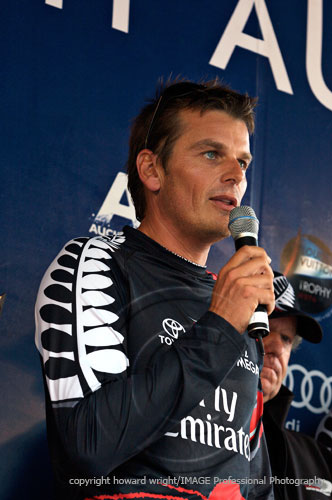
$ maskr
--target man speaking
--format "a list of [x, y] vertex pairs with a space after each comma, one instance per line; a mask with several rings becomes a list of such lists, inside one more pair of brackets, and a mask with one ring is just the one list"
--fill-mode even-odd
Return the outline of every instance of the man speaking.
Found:
[[262, 248], [245, 246], [237, 251], [214, 279], [205, 266], [211, 244], [229, 235], [229, 212], [239, 205], [246, 189], [246, 173], [251, 160], [249, 133], [253, 132], [255, 99], [237, 93], [215, 80], [199, 84], [187, 81], [168, 83], [135, 119], [131, 132], [128, 165], [128, 184], [141, 225], [138, 230], [128, 227], [112, 238], [77, 238], [66, 244], [48, 269], [41, 283], [36, 308], [36, 343], [41, 355], [45, 381], [48, 435], [59, 499], [107, 498], [236, 499], [272, 498], [271, 485], [265, 479], [270, 473], [261, 421], [263, 402], [259, 376], [262, 361], [257, 342], [249, 337], [245, 329], [258, 304], [264, 304], [269, 314], [274, 308], [273, 277], [269, 258]]

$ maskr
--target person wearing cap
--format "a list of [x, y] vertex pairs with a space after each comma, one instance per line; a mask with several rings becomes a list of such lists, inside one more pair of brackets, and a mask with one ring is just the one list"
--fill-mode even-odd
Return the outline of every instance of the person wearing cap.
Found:
[[[264, 400], [263, 422], [271, 464], [274, 492], [276, 500], [316, 499], [330, 497], [332, 492], [332, 453], [306, 434], [285, 429], [285, 422], [293, 397], [292, 393], [282, 382], [286, 374], [291, 353], [303, 339], [316, 344], [322, 340], [322, 331], [318, 322], [297, 308], [294, 290], [286, 277], [274, 271], [275, 308], [269, 318], [270, 334], [263, 339], [265, 354], [261, 378]], [[310, 480], [315, 484], [307, 484], [301, 480]]]

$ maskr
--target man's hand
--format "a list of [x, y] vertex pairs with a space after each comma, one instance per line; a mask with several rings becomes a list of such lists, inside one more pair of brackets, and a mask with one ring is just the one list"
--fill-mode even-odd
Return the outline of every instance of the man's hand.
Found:
[[257, 306], [260, 304], [266, 305], [267, 313], [270, 315], [274, 308], [273, 272], [270, 266], [271, 260], [263, 248], [252, 246], [244, 246], [235, 253], [234, 255], [220, 271], [212, 295], [211, 304], [209, 310], [219, 315], [229, 322], [240, 334], [244, 333], [248, 325], [249, 321]]

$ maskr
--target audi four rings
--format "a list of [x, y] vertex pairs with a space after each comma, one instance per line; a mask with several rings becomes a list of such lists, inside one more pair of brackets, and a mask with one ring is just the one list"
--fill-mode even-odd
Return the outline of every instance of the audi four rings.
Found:
[[[297, 364], [293, 364], [288, 366], [287, 372], [284, 383], [293, 393], [295, 383], [294, 378], [302, 377], [300, 388], [301, 400], [299, 401], [293, 400], [292, 405], [297, 408], [301, 408], [305, 407], [314, 414], [324, 413], [328, 413], [331, 406], [332, 398], [332, 376], [328, 377], [322, 372], [318, 370], [311, 370], [309, 371], [301, 365]], [[314, 378], [320, 379], [319, 399], [320, 405], [319, 407], [313, 405], [312, 401], [314, 393]], [[318, 394], [317, 388], [315, 388], [315, 394]]]

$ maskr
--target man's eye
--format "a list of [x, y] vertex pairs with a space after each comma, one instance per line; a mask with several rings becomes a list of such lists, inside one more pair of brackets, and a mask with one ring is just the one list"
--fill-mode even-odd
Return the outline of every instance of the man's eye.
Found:
[[286, 344], [290, 344], [292, 343], [292, 339], [288, 336], [286, 335], [282, 335], [281, 337], [284, 343]]
[[238, 161], [240, 166], [242, 170], [247, 170], [248, 166], [247, 162], [243, 160], [239, 159]]
[[208, 151], [204, 153], [204, 156], [209, 159], [212, 160], [216, 159], [216, 157], [217, 153], [214, 151]]

